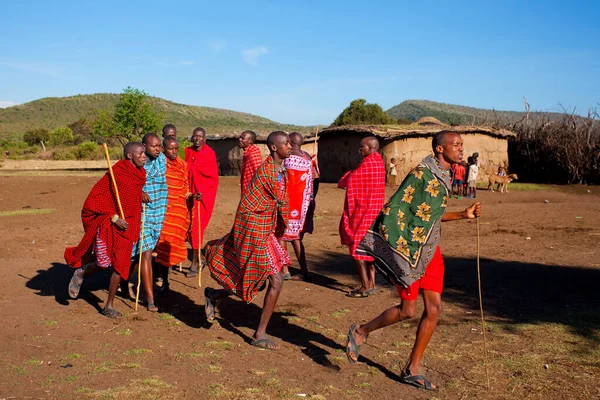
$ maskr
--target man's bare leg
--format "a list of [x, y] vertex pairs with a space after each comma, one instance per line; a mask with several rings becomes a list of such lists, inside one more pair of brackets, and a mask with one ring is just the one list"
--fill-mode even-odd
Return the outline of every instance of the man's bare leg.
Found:
[[361, 282], [361, 286], [358, 290], [362, 292], [366, 292], [368, 290], [375, 289], [375, 269], [373, 263], [369, 263], [363, 260], [356, 260], [357, 268]]
[[117, 272], [113, 272], [110, 279], [108, 297], [102, 312], [102, 314], [111, 318], [118, 318], [122, 316], [122, 314], [115, 310], [113, 304], [114, 299], [121, 282], [121, 276]]
[[407, 362], [403, 370], [405, 373], [408, 368], [412, 375], [418, 375], [419, 364], [426, 348], [436, 328], [442, 309], [441, 294], [427, 290], [423, 290], [424, 309], [418, 329], [414, 346]]
[[370, 285], [369, 289], [375, 289], [376, 287], [375, 278], [376, 280], [376, 272], [375, 267], [373, 262], [371, 262], [367, 264], [368, 269], [369, 281], [369, 285]]
[[[359, 326], [354, 330], [353, 335], [357, 345], [360, 346], [366, 339], [369, 334], [374, 331], [388, 326], [407, 319], [411, 319], [415, 317], [417, 302], [416, 300], [403, 300], [399, 306], [390, 308], [386, 310], [374, 319], [367, 323]], [[351, 355], [351, 357], [356, 360], [355, 355]]]
[[[269, 276], [269, 287], [268, 287], [265, 295], [263, 307], [259, 324], [253, 336], [255, 340], [267, 339], [266, 330], [267, 327], [272, 315], [279, 296], [281, 292], [284, 280], [282, 272]], [[271, 341], [271, 342], [267, 344], [267, 348], [274, 350], [281, 348], [277, 343]]]
[[[289, 266], [288, 265], [284, 265], [286, 266], [283, 266], [281, 272], [282, 272], [282, 276], [286, 276], [288, 277], [283, 279], [290, 279], [291, 275], [289, 270]], [[287, 251], [288, 249], [287, 245], [287, 241], [281, 240], [278, 241], [281, 247]]]
[[199, 257], [199, 250], [197, 249], [192, 249], [192, 262], [189, 270], [186, 276], [189, 277], [195, 277], [198, 275], [199, 267], [199, 261], [198, 263]]
[[142, 254], [141, 269], [142, 280], [145, 292], [146, 292], [147, 308], [150, 311], [158, 311], [158, 309], [154, 303], [153, 282], [152, 267], [152, 249], [144, 251]]
[[[292, 245], [294, 249], [295, 254], [298, 260], [301, 270], [301, 274], [306, 278], [308, 275], [308, 270], [305, 253], [305, 249], [303, 244], [301, 240], [297, 239], [292, 241]], [[288, 268], [284, 267], [286, 269]]]

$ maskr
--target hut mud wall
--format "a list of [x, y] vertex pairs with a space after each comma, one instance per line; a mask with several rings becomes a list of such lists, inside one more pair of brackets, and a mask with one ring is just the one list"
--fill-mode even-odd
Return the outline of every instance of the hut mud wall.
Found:
[[[347, 133], [343, 135], [324, 135], [320, 140], [319, 164], [321, 172], [321, 179], [326, 182], [337, 182], [345, 172], [356, 167], [361, 159], [358, 151], [360, 142], [365, 135], [358, 133]], [[381, 152], [386, 166], [393, 157], [397, 160], [399, 179], [403, 179], [421, 160], [432, 153], [431, 144], [432, 136], [413, 137], [379, 138]], [[464, 144], [464, 154], [465, 160], [475, 152], [479, 152], [481, 164], [481, 168], [478, 177], [478, 182], [487, 182], [489, 175], [495, 173], [499, 164], [508, 169], [508, 143], [506, 139], [478, 133], [462, 133]]]

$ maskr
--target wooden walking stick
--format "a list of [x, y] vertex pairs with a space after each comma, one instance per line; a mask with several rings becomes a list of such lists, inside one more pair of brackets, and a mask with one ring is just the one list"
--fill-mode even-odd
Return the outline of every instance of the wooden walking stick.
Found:
[[139, 247], [140, 253], [139, 257], [138, 266], [138, 278], [136, 294], [135, 311], [139, 310], [138, 309], [139, 296], [141, 283], [141, 271], [142, 253], [142, 249], [144, 237], [144, 232], [146, 204], [143, 202], [143, 209], [141, 227], [141, 235], [139, 241], [140, 246]]
[[313, 143], [313, 153], [316, 157], [317, 152], [317, 148], [318, 134], [319, 128], [317, 125], [316, 129], [315, 140]]
[[198, 263], [199, 267], [198, 276], [198, 282], [200, 289], [202, 286], [202, 256], [201, 252], [202, 242], [201, 216], [201, 204], [199, 200], [198, 202], [198, 206], [197, 210], [198, 218], [198, 231], [199, 235], [198, 252]]
[[490, 384], [488, 364], [487, 344], [486, 337], [486, 332], [484, 316], [482, 296], [481, 278], [480, 267], [480, 232], [479, 217], [476, 217], [477, 235], [477, 266], [478, 282], [479, 298], [481, 318], [481, 322], [483, 335], [484, 347], [484, 359], [486, 375], [487, 383], [487, 389], [490, 390]]
[[109, 155], [108, 148], [106, 143], [104, 143], [103, 146], [105, 151], [105, 155], [107, 162], [109, 171], [113, 185], [117, 202], [121, 218], [121, 219], [125, 219], [125, 218], [122, 206], [120, 200], [118, 189], [112, 168]]

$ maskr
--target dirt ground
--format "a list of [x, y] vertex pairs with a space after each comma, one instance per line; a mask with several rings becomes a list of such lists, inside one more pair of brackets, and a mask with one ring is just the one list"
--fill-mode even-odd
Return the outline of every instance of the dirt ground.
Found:
[[[489, 356], [490, 391], [486, 390], [482, 333], [480, 325], [476, 266], [476, 224], [472, 220], [445, 223], [442, 244], [446, 267], [443, 316], [424, 357], [421, 373], [442, 387], [440, 393], [423, 392], [396, 381], [411, 348], [418, 320], [411, 320], [373, 333], [361, 350], [361, 362], [349, 365], [344, 352], [345, 336], [351, 323], [366, 321], [399, 302], [396, 292], [381, 281], [379, 294], [363, 299], [346, 298], [344, 293], [357, 282], [353, 261], [339, 244], [338, 227], [344, 193], [330, 184], [323, 184], [317, 199], [316, 232], [305, 239], [310, 269], [316, 274], [314, 283], [286, 282], [268, 332], [283, 348], [279, 351], [262, 351], [247, 344], [260, 316], [262, 295], [249, 305], [233, 298], [222, 303], [215, 325], [207, 325], [203, 313], [203, 298], [195, 280], [173, 271], [170, 297], [157, 299], [161, 312], [134, 311], [132, 302], [118, 298], [115, 305], [126, 317], [116, 322], [97, 313], [107, 296], [108, 273], [85, 281], [79, 300], [67, 300], [66, 287], [73, 272], [63, 263], [63, 248], [77, 244], [82, 235], [79, 209], [98, 176], [7, 175], [0, 177], [0, 211], [54, 209], [38, 215], [0, 216], [0, 300], [4, 317], [0, 337], [0, 398], [177, 399], [181, 398], [262, 399], [295, 398], [332, 399], [522, 399], [588, 399], [600, 396], [597, 379], [600, 374], [600, 266], [598, 241], [600, 237], [600, 189], [582, 187], [552, 188], [542, 191], [514, 191], [504, 194], [480, 191], [485, 214], [481, 220], [481, 264]], [[221, 178], [216, 209], [207, 232], [207, 239], [218, 238], [230, 229], [239, 196], [238, 178]], [[471, 203], [469, 199], [452, 200], [449, 210], [459, 210]], [[216, 286], [205, 270], [202, 284]]]

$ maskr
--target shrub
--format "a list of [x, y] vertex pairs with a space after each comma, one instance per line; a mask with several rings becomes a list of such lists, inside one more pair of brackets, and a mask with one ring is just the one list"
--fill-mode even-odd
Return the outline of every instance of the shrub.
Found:
[[83, 142], [74, 149], [74, 153], [77, 159], [95, 159], [91, 156], [97, 152], [99, 147], [97, 143], [93, 142]]
[[53, 156], [54, 160], [76, 160], [77, 158], [75, 154], [73, 152], [71, 148], [62, 148], [55, 151]]
[[69, 127], [59, 127], [50, 132], [50, 138], [49, 143], [55, 146], [73, 142], [74, 139], [73, 132]]
[[38, 144], [42, 142], [48, 142], [50, 137], [50, 133], [47, 129], [43, 128], [39, 128], [27, 131], [23, 136], [24, 141], [31, 146]]

